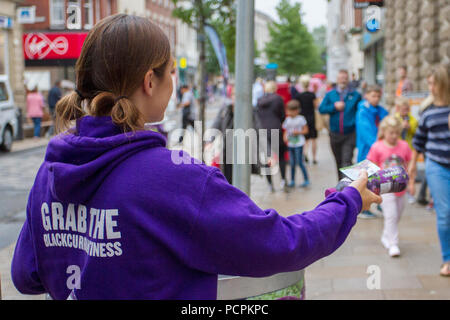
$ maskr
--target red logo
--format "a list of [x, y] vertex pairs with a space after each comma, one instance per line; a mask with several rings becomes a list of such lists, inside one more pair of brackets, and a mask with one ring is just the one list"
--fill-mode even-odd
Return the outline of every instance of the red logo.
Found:
[[48, 34], [40, 33], [30, 33], [28, 34], [24, 34], [23, 39], [24, 53], [25, 59], [30, 60], [57, 59], [77, 59], [80, 55], [82, 46], [87, 35], [87, 33], [46, 33]]

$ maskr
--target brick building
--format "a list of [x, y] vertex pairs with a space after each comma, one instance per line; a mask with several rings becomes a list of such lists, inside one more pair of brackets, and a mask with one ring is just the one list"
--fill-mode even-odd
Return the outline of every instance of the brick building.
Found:
[[173, 55], [175, 52], [177, 38], [177, 32], [176, 28], [177, 24], [177, 19], [172, 16], [172, 12], [175, 7], [171, 0], [146, 0], [145, 3], [146, 17], [159, 26], [164, 32], [169, 39], [171, 46]]
[[107, 16], [117, 13], [117, 0], [23, 0], [18, 10], [25, 10], [26, 14], [31, 16], [30, 21], [23, 22], [23, 41], [25, 64], [25, 81], [29, 87], [38, 86], [39, 90], [43, 92], [48, 91], [56, 80], [64, 79], [75, 81], [74, 68], [77, 59], [81, 51], [82, 45], [90, 29], [99, 21]]

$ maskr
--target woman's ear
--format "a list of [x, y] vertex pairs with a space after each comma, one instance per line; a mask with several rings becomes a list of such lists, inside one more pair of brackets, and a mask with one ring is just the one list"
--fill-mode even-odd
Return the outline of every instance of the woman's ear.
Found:
[[153, 70], [150, 70], [145, 74], [143, 86], [144, 90], [144, 93], [150, 96], [154, 95], [153, 94], [154, 80], [154, 74]]

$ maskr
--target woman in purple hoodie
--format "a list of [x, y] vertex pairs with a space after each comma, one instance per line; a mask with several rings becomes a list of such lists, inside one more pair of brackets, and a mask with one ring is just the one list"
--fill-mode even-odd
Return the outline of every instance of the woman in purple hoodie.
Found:
[[285, 218], [272, 209], [262, 210], [245, 194], [228, 183], [219, 169], [203, 165], [183, 152], [167, 150], [165, 138], [157, 132], [144, 130], [144, 123], [161, 121], [173, 89], [170, 75], [173, 65], [169, 42], [161, 30], [147, 19], [118, 13], [103, 20], [90, 31], [76, 65], [77, 90], [60, 101], [56, 108], [59, 127], [67, 130], [52, 139], [29, 196], [26, 221], [19, 237], [12, 262], [12, 279], [17, 289], [24, 294], [49, 293], [53, 299], [153, 299], [216, 299], [218, 274], [260, 277], [302, 269], [335, 251], [344, 241], [352, 228], [361, 209], [382, 200], [366, 189], [367, 174], [342, 191], [332, 194], [313, 210]]

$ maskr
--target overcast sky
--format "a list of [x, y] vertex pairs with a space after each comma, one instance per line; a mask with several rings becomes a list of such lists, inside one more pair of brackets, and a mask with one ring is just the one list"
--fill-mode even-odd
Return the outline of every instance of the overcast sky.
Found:
[[[302, 11], [304, 14], [303, 18], [303, 22], [307, 25], [310, 31], [314, 28], [323, 25], [327, 24], [326, 14], [327, 10], [326, 0], [291, 0], [291, 3], [298, 2], [302, 3]], [[280, 0], [255, 0], [255, 9], [263, 12], [269, 15], [277, 21], [277, 14], [275, 9]]]

